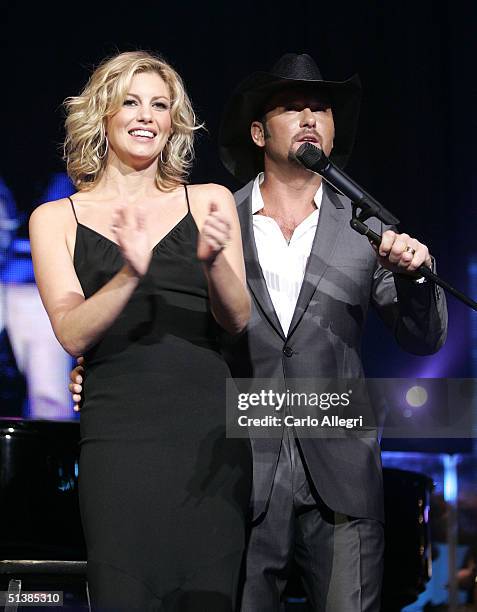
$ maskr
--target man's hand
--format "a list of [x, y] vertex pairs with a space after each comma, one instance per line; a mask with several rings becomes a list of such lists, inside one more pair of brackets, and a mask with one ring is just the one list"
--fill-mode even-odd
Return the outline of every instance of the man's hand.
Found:
[[80, 356], [77, 360], [77, 364], [75, 368], [70, 372], [70, 378], [71, 382], [69, 383], [68, 387], [71, 394], [74, 402], [74, 406], [73, 408], [75, 412], [80, 412], [80, 404], [82, 397], [82, 392], [83, 388], [82, 386], [84, 374], [84, 357]]
[[417, 277], [416, 270], [423, 264], [429, 268], [433, 265], [427, 246], [421, 243], [407, 234], [398, 234], [391, 230], [388, 230], [383, 233], [381, 243], [379, 247], [372, 245], [378, 256], [378, 260], [383, 267], [395, 273], [408, 274]]

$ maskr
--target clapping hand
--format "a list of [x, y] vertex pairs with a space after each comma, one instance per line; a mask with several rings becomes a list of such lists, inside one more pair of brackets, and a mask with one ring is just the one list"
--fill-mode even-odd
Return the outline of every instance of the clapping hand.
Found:
[[139, 206], [132, 211], [127, 209], [124, 205], [114, 211], [112, 222], [112, 230], [125, 262], [128, 264], [136, 276], [141, 277], [145, 274], [149, 266], [152, 254], [149, 244], [149, 239], [146, 231], [145, 212], [143, 208]]
[[198, 239], [197, 256], [199, 260], [210, 265], [214, 262], [217, 256], [227, 245], [231, 237], [231, 225], [225, 213], [215, 204], [210, 203], [209, 213], [205, 220]]

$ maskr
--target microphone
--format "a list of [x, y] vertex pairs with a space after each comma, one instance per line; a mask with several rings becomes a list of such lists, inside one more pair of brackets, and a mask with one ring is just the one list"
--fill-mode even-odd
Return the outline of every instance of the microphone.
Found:
[[[352, 228], [369, 239], [377, 245], [381, 244], [381, 237], [368, 227], [363, 221], [368, 218], [374, 216], [386, 224], [397, 225], [400, 221], [382, 206], [375, 199], [328, 159], [321, 149], [306, 141], [298, 148], [295, 155], [298, 161], [306, 168], [322, 176], [328, 183], [342, 194], [348, 197], [363, 212], [357, 218], [353, 210], [353, 217], [350, 223]], [[427, 279], [444, 288], [477, 312], [477, 303], [442, 279], [423, 264], [415, 271]]]
[[366, 217], [375, 216], [385, 224], [390, 225], [397, 225], [400, 221], [387, 210], [368, 193], [365, 191], [345, 173], [331, 162], [326, 156], [321, 149], [308, 142], [304, 142], [296, 151], [296, 158], [304, 167], [320, 175], [332, 186], [349, 199], [365, 213]]

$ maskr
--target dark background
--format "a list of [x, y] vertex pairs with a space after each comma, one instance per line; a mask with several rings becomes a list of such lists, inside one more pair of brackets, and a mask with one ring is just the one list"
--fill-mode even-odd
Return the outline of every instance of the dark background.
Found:
[[[0, 173], [14, 193], [18, 208], [27, 215], [38, 203], [52, 172], [64, 170], [61, 154], [63, 113], [61, 105], [65, 97], [79, 93], [93, 67], [106, 55], [135, 48], [159, 51], [183, 77], [199, 117], [208, 127], [197, 139], [197, 159], [191, 179], [196, 182], [220, 182], [233, 190], [239, 186], [220, 164], [215, 147], [221, 108], [237, 83], [254, 70], [268, 69], [284, 51], [310, 52], [328, 80], [341, 80], [359, 72], [364, 90], [358, 138], [347, 172], [402, 220], [400, 228], [429, 245], [443, 277], [465, 292], [469, 292], [468, 261], [476, 250], [473, 164], [476, 34], [472, 2], [417, 0], [413, 2], [296, 0], [292, 2], [253, 1], [227, 2], [170, 2], [134, 0], [127, 2], [36, 3], [31, 5], [10, 1], [3, 3], [3, 25], [0, 31], [2, 54], [2, 90], [0, 112], [3, 123]], [[449, 340], [444, 350], [435, 357], [415, 358], [395, 347], [389, 334], [382, 333], [381, 324], [372, 318], [365, 348], [368, 376], [470, 376], [470, 311], [449, 296], [450, 319]], [[17, 233], [27, 237], [26, 221]]]
[[[471, 293], [470, 260], [477, 257], [476, 223], [475, 118], [476, 41], [475, 0], [357, 0], [346, 2], [339, 0], [246, 0], [217, 2], [144, 0], [105, 2], [27, 2], [4, 0], [0, 4], [1, 127], [0, 174], [11, 189], [24, 219], [17, 236], [27, 238], [27, 216], [39, 202], [53, 173], [65, 171], [61, 156], [63, 114], [61, 106], [65, 97], [79, 93], [94, 66], [107, 55], [126, 50], [147, 49], [162, 53], [183, 77], [197, 113], [208, 128], [197, 137], [197, 159], [191, 178], [193, 182], [219, 182], [234, 190], [239, 187], [218, 160], [216, 141], [221, 110], [237, 82], [255, 70], [267, 70], [285, 51], [308, 52], [315, 58], [325, 78], [339, 81], [359, 72], [364, 88], [357, 142], [347, 172], [401, 220], [400, 228], [428, 244], [442, 276], [465, 293]], [[449, 332], [446, 347], [433, 357], [414, 357], [400, 350], [372, 312], [364, 344], [364, 358], [368, 377], [477, 377], [477, 315], [449, 295]], [[434, 468], [419, 455], [408, 459], [399, 453], [388, 466], [411, 469], [433, 476], [438, 499], [442, 498], [442, 464], [436, 459]], [[475, 538], [475, 458], [459, 485], [469, 499], [459, 502], [468, 512], [471, 535]], [[455, 452], [446, 441], [417, 440], [417, 450]], [[477, 263], [471, 298], [477, 300]], [[447, 593], [447, 577], [444, 569], [443, 598]], [[399, 444], [390, 450], [416, 450]]]

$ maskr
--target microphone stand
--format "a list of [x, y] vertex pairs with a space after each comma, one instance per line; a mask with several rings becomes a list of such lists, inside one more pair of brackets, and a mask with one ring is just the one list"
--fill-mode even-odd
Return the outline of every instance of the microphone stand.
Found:
[[[373, 208], [365, 204], [358, 204], [352, 201], [352, 218], [349, 225], [357, 232], [365, 236], [378, 247], [381, 243], [381, 236], [369, 228], [364, 222], [368, 219], [375, 216], [379, 219], [379, 216]], [[423, 264], [415, 272], [438, 285], [449, 292], [475, 311], [477, 311], [477, 303], [445, 281]], [[357, 212], [359, 208], [362, 212]]]
[[[320, 148], [306, 141], [297, 150], [295, 156], [298, 162], [302, 164], [305, 168], [319, 175], [336, 190], [350, 199], [352, 204], [352, 217], [350, 224], [353, 229], [366, 237], [378, 247], [381, 243], [382, 237], [370, 229], [364, 222], [371, 217], [375, 217], [386, 225], [397, 225], [400, 221], [368, 193], [361, 188], [355, 181], [331, 162]], [[415, 272], [448, 291], [472, 309], [477, 312], [477, 303], [442, 279], [423, 264]]]

